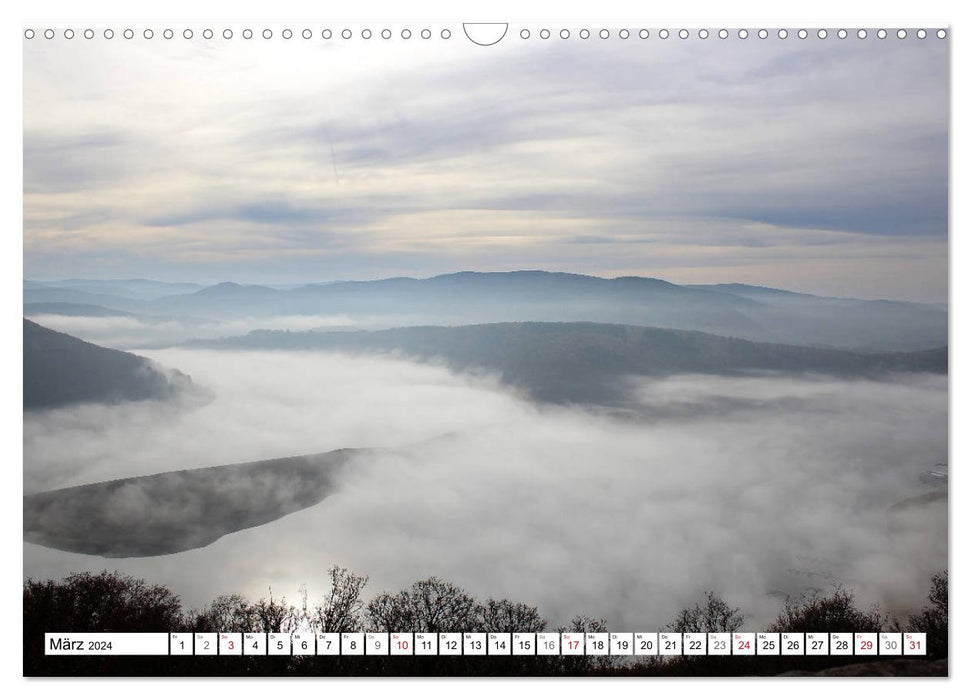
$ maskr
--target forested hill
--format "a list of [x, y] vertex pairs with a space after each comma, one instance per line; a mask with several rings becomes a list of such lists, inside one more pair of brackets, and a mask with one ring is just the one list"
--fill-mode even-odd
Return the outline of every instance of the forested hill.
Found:
[[23, 404], [25, 410], [50, 408], [84, 402], [98, 402], [111, 403], [128, 400], [163, 399], [171, 397], [192, 383], [188, 376], [173, 370], [165, 374], [144, 357], [95, 345], [66, 334], [54, 331], [24, 319], [23, 324]]
[[498, 372], [503, 382], [527, 390], [534, 398], [552, 401], [597, 401], [610, 398], [617, 390], [616, 383], [631, 375], [652, 376], [691, 373], [729, 375], [761, 371], [793, 373], [817, 373], [840, 376], [873, 377], [895, 372], [947, 372], [947, 348], [907, 353], [864, 353], [842, 350], [755, 342], [698, 332], [646, 327], [591, 323], [551, 323], [529, 322], [446, 327], [411, 327], [379, 331], [320, 332], [255, 331], [245, 336], [190, 343], [197, 346], [245, 349], [310, 349], [376, 353], [394, 352], [423, 361], [442, 361], [454, 370], [484, 370]]
[[344, 449], [325, 453], [153, 474], [24, 495], [24, 540], [67, 551], [111, 557], [157, 556], [205, 546], [230, 533], [267, 523], [320, 502], [337, 488], [335, 477], [338, 471], [365, 450]]

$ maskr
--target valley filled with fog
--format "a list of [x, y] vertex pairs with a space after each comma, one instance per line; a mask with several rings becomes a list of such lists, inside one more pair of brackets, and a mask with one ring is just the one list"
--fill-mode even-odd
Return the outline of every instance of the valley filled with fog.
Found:
[[[947, 375], [912, 373], [875, 378], [758, 373], [738, 377], [685, 373], [653, 377], [628, 377], [624, 408], [535, 400], [489, 371], [457, 372], [436, 361], [417, 362], [397, 354], [172, 347], [138, 352], [163, 367], [176, 368], [207, 392], [174, 400], [75, 405], [24, 413], [24, 498], [38, 492], [151, 474], [366, 447], [334, 474], [325, 499], [258, 526], [232, 532], [203, 547], [158, 556], [113, 558], [62, 551], [24, 542], [25, 577], [61, 577], [73, 571], [115, 569], [170, 586], [189, 605], [201, 605], [221, 593], [297, 597], [304, 586], [312, 599], [327, 593], [327, 568], [336, 563], [372, 577], [366, 593], [401, 589], [420, 577], [440, 576], [478, 594], [532, 602], [555, 625], [578, 612], [605, 618], [612, 629], [655, 629], [710, 589], [742, 608], [754, 630], [770, 623], [785, 596], [846, 584], [862, 600], [904, 614], [921, 606], [930, 574], [947, 566], [946, 509], [916, 509], [904, 528], [888, 528], [888, 508], [924, 491], [919, 474], [947, 457]], [[133, 503], [149, 517], [161, 517], [166, 503]], [[88, 318], [93, 340], [112, 332]], [[237, 485], [229, 479], [220, 498], [231, 498]]]

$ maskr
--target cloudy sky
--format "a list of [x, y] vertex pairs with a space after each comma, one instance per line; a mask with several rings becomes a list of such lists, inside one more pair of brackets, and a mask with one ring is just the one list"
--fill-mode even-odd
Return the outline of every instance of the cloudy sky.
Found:
[[645, 274], [683, 283], [739, 281], [835, 295], [941, 302], [947, 300], [948, 42], [934, 38], [798, 39], [650, 39], [571, 39], [519, 39], [517, 27], [499, 45], [485, 49], [454, 35], [450, 40], [413, 38], [332, 40], [292, 38], [242, 40], [237, 26], [233, 40], [138, 39], [35, 39], [24, 42], [24, 265], [26, 278], [147, 277], [172, 281], [277, 283], [431, 275], [459, 270], [549, 269], [604, 275]]

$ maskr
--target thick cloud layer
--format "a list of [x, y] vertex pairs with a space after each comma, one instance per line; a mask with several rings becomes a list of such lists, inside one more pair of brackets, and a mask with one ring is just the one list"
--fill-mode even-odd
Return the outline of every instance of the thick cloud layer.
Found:
[[717, 590], [748, 613], [750, 629], [769, 623], [784, 595], [844, 582], [866, 602], [882, 602], [898, 612], [920, 604], [931, 570], [946, 566], [947, 543], [933, 512], [908, 510], [906, 526], [888, 530], [888, 507], [924, 490], [917, 475], [947, 456], [947, 385], [941, 377], [912, 377], [891, 383], [797, 380], [781, 377], [737, 379], [692, 376], [641, 382], [642, 411], [621, 417], [565, 408], [541, 408], [499, 390], [491, 379], [458, 377], [440, 368], [394, 360], [318, 354], [167, 350], [149, 353], [157, 361], [179, 368], [216, 393], [212, 403], [194, 407], [136, 404], [119, 407], [86, 407], [25, 416], [25, 487], [32, 491], [139, 474], [359, 446], [387, 448], [342, 473], [336, 493], [320, 504], [260, 527], [228, 535], [206, 548], [157, 558], [109, 560], [25, 545], [25, 576], [48, 577], [83, 569], [117, 569], [171, 585], [191, 605], [223, 593], [291, 595], [305, 583], [312, 598], [325, 593], [326, 569], [335, 562], [372, 576], [369, 593], [402, 587], [418, 578], [438, 574], [480, 595], [506, 596], [534, 603], [557, 624], [578, 611], [605, 617], [614, 629], [649, 629], [665, 623], [706, 589]]

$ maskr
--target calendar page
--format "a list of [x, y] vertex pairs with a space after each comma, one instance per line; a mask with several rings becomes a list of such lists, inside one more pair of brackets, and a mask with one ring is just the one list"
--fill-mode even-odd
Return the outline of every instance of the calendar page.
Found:
[[366, 22], [30, 23], [23, 27], [23, 673], [28, 676], [594, 676], [603, 678], [729, 676], [946, 676], [948, 672], [948, 410], [950, 26], [934, 25]]

